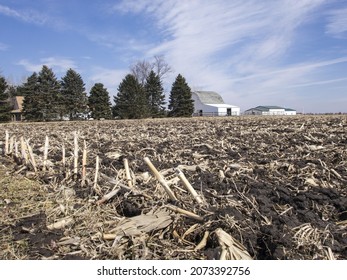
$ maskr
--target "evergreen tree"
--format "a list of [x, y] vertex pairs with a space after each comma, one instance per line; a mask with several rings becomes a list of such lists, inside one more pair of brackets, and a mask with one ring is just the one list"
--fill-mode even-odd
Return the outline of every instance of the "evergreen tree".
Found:
[[191, 90], [186, 81], [184, 77], [180, 73], [176, 79], [172, 86], [169, 99], [169, 105], [168, 107], [170, 111], [168, 116], [177, 117], [189, 117], [193, 115], [194, 109], [194, 102], [192, 99], [192, 95]]
[[18, 87], [14, 85], [9, 85], [8, 87], [8, 91], [9, 97], [14, 97], [20, 95], [18, 91]]
[[43, 65], [42, 69], [39, 73], [38, 78], [38, 95], [39, 107], [41, 111], [42, 120], [49, 120], [56, 119], [59, 115], [61, 119], [65, 111], [63, 99], [62, 100], [60, 89], [60, 85], [53, 71], [45, 65]]
[[119, 86], [117, 96], [114, 97], [115, 106], [113, 108], [113, 113], [115, 117], [119, 117], [123, 119], [134, 119], [147, 117], [149, 113], [148, 106], [148, 102], [144, 88], [132, 74], [128, 74], [122, 81]]
[[71, 69], [69, 69], [64, 77], [62, 78], [61, 83], [62, 88], [61, 90], [64, 107], [64, 113], [68, 113], [70, 120], [79, 118], [77, 114], [86, 113], [88, 100], [85, 91], [85, 85], [81, 77], [78, 73]]
[[19, 87], [17, 91], [21, 94], [20, 95], [24, 96], [23, 105], [23, 114], [25, 119], [31, 121], [35, 121], [42, 120], [43, 118], [42, 112], [40, 106], [39, 107], [40, 102], [39, 97], [39, 91], [38, 76], [36, 72], [34, 72], [27, 80], [23, 85]]
[[106, 119], [111, 119], [112, 117], [111, 106], [109, 94], [107, 90], [102, 83], [96, 83], [91, 89], [89, 98], [88, 99], [89, 107], [91, 111], [91, 117], [95, 119], [105, 118]]
[[11, 120], [11, 116], [10, 112], [12, 108], [12, 107], [9, 100], [9, 95], [7, 90], [8, 86], [6, 81], [5, 78], [0, 76], [0, 122], [4, 122], [9, 121]]
[[159, 76], [154, 73], [156, 72], [152, 71], [151, 71], [146, 81], [145, 88], [146, 96], [148, 101], [148, 105], [151, 118], [152, 117], [159, 117], [164, 115], [165, 94], [163, 93], [163, 89], [161, 81]]

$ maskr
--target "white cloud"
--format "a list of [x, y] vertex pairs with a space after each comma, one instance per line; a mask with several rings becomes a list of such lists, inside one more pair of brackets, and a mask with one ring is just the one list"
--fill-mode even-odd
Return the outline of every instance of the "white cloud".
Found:
[[33, 23], [41, 25], [46, 23], [48, 19], [48, 17], [41, 13], [39, 13], [33, 10], [18, 11], [3, 5], [0, 5], [0, 14], [1, 14], [18, 19], [26, 22]]
[[[331, 69], [337, 64], [346, 64], [347, 57], [340, 57], [342, 58], [321, 61], [301, 63], [284, 67], [279, 67], [272, 69], [267, 69], [262, 72], [238, 78], [231, 80], [233, 89], [235, 90], [234, 100], [238, 100], [241, 107], [245, 108], [261, 104], [266, 105], [278, 105], [291, 107], [302, 106], [304, 96], [312, 94], [317, 100], [325, 95], [323, 85], [345, 82], [345, 78], [334, 78], [323, 80], [321, 74], [326, 68]], [[312, 92], [306, 88], [310, 86], [314, 89]]]
[[312, 86], [323, 85], [336, 83], [343, 82], [347, 81], [347, 78], [338, 78], [336, 79], [332, 79], [320, 81], [306, 82], [308, 83], [299, 84], [295, 84], [290, 86], [291, 88], [300, 87], [305, 87]]
[[329, 22], [326, 27], [326, 32], [334, 36], [340, 36], [344, 33], [347, 32], [347, 7], [342, 9], [331, 11], [328, 18]]
[[[169, 0], [165, 1], [153, 0], [126, 0], [115, 6], [113, 10], [125, 13], [133, 13], [146, 16], [155, 19], [155, 25], [163, 40], [143, 54], [147, 57], [163, 53], [171, 66], [186, 77], [189, 84], [202, 89], [216, 90], [221, 93], [226, 101], [238, 98], [250, 93], [267, 94], [284, 84], [288, 85], [294, 82], [305, 82], [305, 75], [310, 75], [319, 65], [304, 62], [300, 65], [289, 66], [282, 63], [282, 59], [296, 42], [296, 37], [299, 27], [312, 19], [316, 10], [322, 6], [328, 0], [276, 1], [261, 1], [251, 0], [181, 1]], [[248, 83], [252, 77], [253, 84]], [[266, 93], [260, 92], [266, 89]]]
[[25, 69], [26, 70], [30, 72], [39, 72], [42, 67], [43, 64], [34, 64], [25, 59], [23, 59], [19, 61], [15, 64], [23, 66]]
[[266, 71], [251, 75], [231, 80], [234, 82], [245, 80], [248, 80], [261, 77], [273, 77], [279, 74], [292, 73], [299, 73], [301, 76], [304, 72], [308, 72], [314, 70], [318, 68], [324, 67], [341, 63], [346, 63], [347, 61], [347, 57], [341, 57], [339, 58], [315, 62], [308, 62], [295, 65], [293, 65], [270, 71]]
[[[331, 41], [323, 41], [324, 49], [320, 45], [310, 51], [309, 49], [316, 38], [308, 32], [314, 30], [314, 36], [327, 18], [326, 34], [341, 38], [347, 34], [347, 8], [337, 9], [335, 4], [342, 6], [337, 0], [332, 5], [330, 0], [269, 0], [265, 1], [253, 0], [197, 0], [191, 1], [163, 0], [124, 0], [122, 1], [107, 1], [107, 5], [112, 2], [116, 4], [107, 11], [115, 14], [113, 23], [99, 28], [97, 20], [94, 27], [88, 23], [78, 24], [70, 28], [78, 31], [92, 41], [107, 47], [111, 53], [109, 60], [117, 57], [121, 69], [114, 69], [110, 66], [88, 68], [84, 73], [90, 77], [91, 83], [102, 82], [109, 90], [110, 94], [115, 94], [120, 82], [128, 72], [124, 66], [138, 60], [149, 59], [156, 55], [164, 55], [166, 60], [175, 71], [167, 79], [169, 88], [178, 73], [183, 74], [190, 86], [204, 90], [214, 90], [221, 93], [226, 102], [234, 104], [267, 100], [293, 100], [293, 96], [302, 88], [310, 90], [309, 86], [342, 83], [340, 73], [333, 73], [333, 65], [338, 64], [339, 70], [345, 69], [347, 58], [343, 57], [341, 45], [336, 44], [333, 49]], [[0, 4], [0, 14], [38, 25], [54, 26], [54, 19], [32, 10], [17, 10]], [[18, 63], [30, 71], [40, 71], [43, 64], [62, 72], [70, 68], [76, 68], [76, 62], [65, 58], [51, 57], [42, 59], [36, 63], [31, 60], [22, 60]], [[103, 12], [109, 18], [102, 20], [104, 25], [112, 16]], [[326, 11], [330, 7], [334, 7], [334, 11]], [[324, 57], [328, 52], [330, 57]]]
[[67, 58], [53, 57], [46, 57], [48, 58], [44, 58], [40, 59], [40, 63], [32, 63], [26, 59], [24, 59], [20, 60], [17, 64], [23, 66], [27, 71], [32, 72], [39, 72], [41, 69], [43, 65], [45, 65], [54, 70], [55, 72], [62, 73], [66, 72], [67, 70], [71, 68], [73, 69], [77, 69], [76, 63], [72, 60]]
[[13, 9], [7, 6], [1, 5], [0, 3], [0, 14], [17, 19], [18, 20], [29, 23], [39, 25], [47, 25], [59, 30], [67, 29], [68, 27], [64, 21], [62, 19], [54, 17], [43, 12], [32, 9], [27, 9], [19, 10]]
[[[89, 79], [93, 84], [96, 83], [102, 83], [108, 91], [111, 96], [116, 94], [117, 89], [119, 85], [122, 80], [129, 72], [129, 70], [123, 69], [109, 69], [101, 67], [95, 67], [92, 69], [92, 73]], [[89, 85], [90, 87], [94, 85]]]
[[130, 12], [135, 13], [139, 13], [143, 11], [144, 10], [149, 8], [148, 3], [148, 1], [121, 1], [121, 3], [119, 3], [110, 8], [107, 4], [107, 7], [109, 12], [117, 12], [126, 13]]
[[44, 64], [55, 69], [60, 72], [64, 72], [71, 68], [72, 69], [76, 69], [78, 68], [76, 64], [73, 60], [67, 58], [53, 57], [49, 57], [41, 60], [43, 64]]

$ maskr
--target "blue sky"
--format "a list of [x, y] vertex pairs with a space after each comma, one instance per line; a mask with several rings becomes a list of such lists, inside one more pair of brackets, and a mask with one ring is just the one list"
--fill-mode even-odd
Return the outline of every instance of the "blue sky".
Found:
[[122, 1], [100, 0], [89, 1], [85, 0], [0, 0], [0, 74], [15, 84], [20, 84], [35, 71], [40, 71], [43, 64], [52, 68], [58, 78], [62, 77], [70, 67], [82, 75], [88, 91], [95, 82], [102, 82], [112, 96], [116, 95], [118, 86], [134, 62], [145, 59], [150, 60], [156, 55], [163, 55], [173, 70], [165, 79], [165, 88], [167, 95], [176, 76], [181, 73], [193, 90], [212, 90], [221, 94], [225, 102], [240, 106], [242, 111], [258, 105], [275, 105], [284, 106], [307, 112], [347, 112], [347, 0], [190, 0], [128, 0]]

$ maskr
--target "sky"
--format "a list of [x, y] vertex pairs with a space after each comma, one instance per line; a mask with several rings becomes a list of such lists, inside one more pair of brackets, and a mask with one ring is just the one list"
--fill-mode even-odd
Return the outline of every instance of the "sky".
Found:
[[276, 105], [295, 109], [299, 112], [310, 113], [347, 112], [347, 0], [138, 0], [34, 0], [0, 0], [0, 74], [12, 84], [22, 84], [34, 71], [39, 72], [43, 65], [50, 66], [59, 80], [70, 67], [81, 75], [88, 91], [96, 83], [103, 83], [108, 90], [112, 100], [122, 79], [130, 72], [130, 66], [139, 61], [145, 60], [152, 61], [154, 56], [163, 56], [172, 69], [163, 81], [167, 97], [177, 74], [183, 75], [192, 90], [217, 91], [227, 104], [240, 106], [242, 111], [261, 105]]

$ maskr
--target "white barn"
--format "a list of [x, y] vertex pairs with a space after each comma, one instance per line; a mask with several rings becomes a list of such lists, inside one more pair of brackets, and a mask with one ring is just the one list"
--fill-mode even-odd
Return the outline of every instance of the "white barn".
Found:
[[211, 91], [192, 91], [192, 98], [194, 101], [194, 116], [236, 116], [240, 115], [240, 107], [233, 105], [225, 104], [222, 97], [218, 93]]
[[249, 109], [244, 112], [245, 115], [296, 115], [296, 110], [288, 108], [278, 107], [280, 106], [257, 106], [257, 107]]

